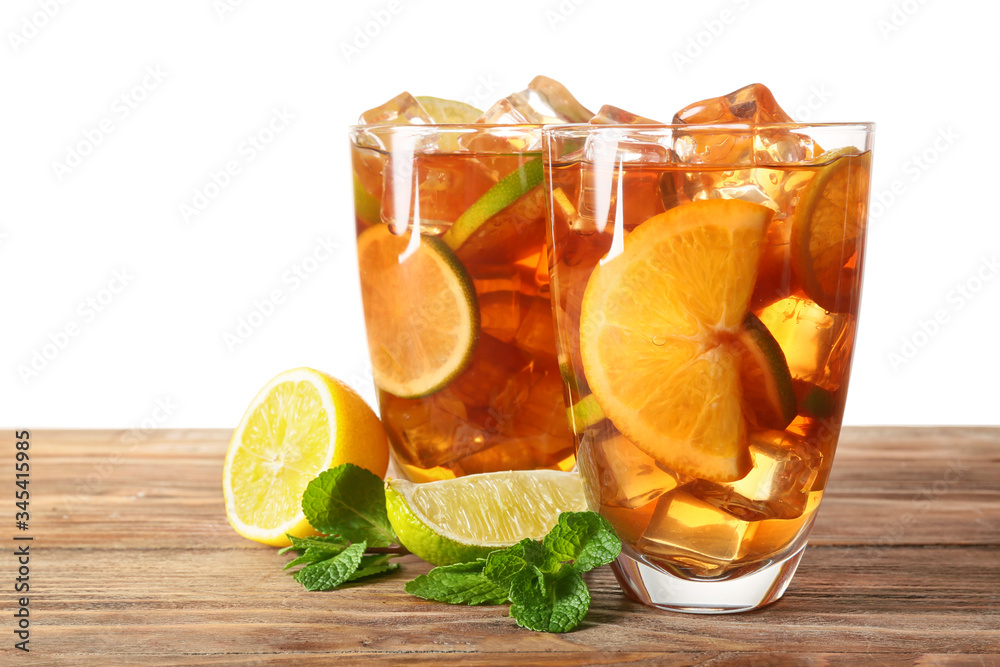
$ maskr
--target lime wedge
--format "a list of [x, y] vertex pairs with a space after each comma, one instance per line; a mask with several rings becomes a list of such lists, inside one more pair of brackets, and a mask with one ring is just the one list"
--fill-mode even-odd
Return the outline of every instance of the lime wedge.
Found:
[[795, 418], [797, 412], [796, 397], [789, 369], [783, 351], [766, 326], [752, 313], [747, 313], [739, 339], [743, 358], [740, 370], [744, 413], [749, 421], [759, 428], [782, 430]]
[[435, 124], [462, 124], [473, 123], [484, 113], [480, 110], [463, 102], [427, 96], [416, 96], [417, 100]]
[[540, 540], [555, 525], [561, 512], [588, 510], [581, 480], [577, 473], [547, 470], [488, 473], [420, 484], [395, 479], [386, 481], [386, 500], [388, 517], [401, 543], [414, 554], [435, 565], [447, 565], [486, 556], [490, 551], [512, 545], [526, 538]]
[[543, 171], [541, 158], [535, 158], [525, 163], [502, 179], [462, 213], [441, 238], [451, 248], [457, 250], [488, 220], [542, 183]]
[[356, 216], [362, 221], [369, 224], [374, 224], [380, 221], [380, 204], [372, 194], [365, 189], [356, 173], [353, 177], [353, 188], [355, 212]]
[[794, 213], [790, 242], [791, 266], [807, 295], [821, 307], [832, 312], [845, 312], [857, 307], [860, 284], [859, 262], [867, 223], [867, 206], [871, 165], [871, 153], [849, 147], [823, 153], [816, 161], [826, 163], [804, 189]]
[[595, 425], [606, 418], [596, 398], [593, 394], [589, 394], [576, 403], [571, 407], [567, 409], [567, 416], [571, 427], [574, 433], [580, 434], [587, 428]]

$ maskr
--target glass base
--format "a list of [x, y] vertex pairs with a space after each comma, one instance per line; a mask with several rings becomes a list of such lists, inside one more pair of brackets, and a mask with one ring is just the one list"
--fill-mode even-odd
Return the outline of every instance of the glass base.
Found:
[[749, 574], [734, 573], [730, 578], [693, 580], [682, 578], [651, 565], [628, 553], [627, 547], [611, 566], [623, 591], [631, 598], [646, 605], [660, 609], [687, 613], [710, 614], [734, 613], [756, 609], [777, 601], [786, 590], [796, 570], [805, 548], [805, 543], [797, 551]]

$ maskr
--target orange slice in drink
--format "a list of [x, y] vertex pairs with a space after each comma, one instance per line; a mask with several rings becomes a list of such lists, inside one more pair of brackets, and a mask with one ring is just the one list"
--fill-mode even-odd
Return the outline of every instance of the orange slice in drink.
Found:
[[859, 251], [866, 224], [871, 160], [871, 152], [861, 154], [856, 148], [843, 148], [825, 153], [817, 160], [829, 163], [818, 171], [802, 193], [794, 214], [790, 243], [792, 268], [807, 295], [823, 308], [832, 312], [843, 312], [855, 306], [860, 282], [858, 271]]
[[744, 477], [751, 467], [741, 403], [740, 375], [743, 356], [736, 347], [753, 288], [764, 233], [772, 212], [764, 206], [737, 200], [704, 200], [677, 206], [642, 223], [625, 239], [622, 253], [604, 262], [593, 272], [584, 294], [581, 319], [581, 352], [586, 378], [603, 412], [636, 447], [674, 470], [705, 479], [729, 482]]
[[387, 225], [378, 225], [363, 232], [358, 239], [358, 253], [366, 326], [375, 383], [384, 390], [402, 398], [416, 398], [430, 395], [447, 385], [469, 365], [478, 337], [480, 316], [472, 280], [453, 252], [439, 238], [421, 235], [411, 245], [411, 232], [398, 236], [391, 233]]

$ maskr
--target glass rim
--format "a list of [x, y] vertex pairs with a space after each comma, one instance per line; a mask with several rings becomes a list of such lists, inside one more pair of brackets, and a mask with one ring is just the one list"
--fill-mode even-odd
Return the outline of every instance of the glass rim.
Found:
[[389, 131], [412, 132], [423, 130], [476, 130], [505, 129], [529, 131], [533, 130], [540, 131], [546, 126], [542, 124], [496, 124], [474, 123], [443, 123], [407, 124], [375, 123], [377, 124], [354, 124], [348, 126], [348, 133], [372, 131]]
[[601, 124], [581, 123], [549, 124], [542, 126], [543, 134], [579, 134], [595, 132], [624, 131], [636, 131], [649, 133], [680, 130], [713, 132], [724, 131], [747, 131], [777, 129], [788, 129], [795, 130], [828, 128], [832, 130], [874, 132], [877, 124], [873, 122], [791, 122], [751, 123], [664, 124], [655, 123], [633, 124]]
[[641, 130], [645, 131], [656, 130], [736, 130], [810, 128], [829, 128], [841, 130], [853, 129], [870, 132], [876, 130], [876, 123], [868, 121], [850, 122], [807, 122], [790, 121], [766, 123], [715, 123], [693, 124], [663, 124], [659, 123], [629, 124], [556, 123], [550, 124], [507, 124], [461, 123], [397, 124], [386, 123], [364, 124], [354, 124], [347, 126], [350, 133], [373, 131], [416, 132], [423, 130], [452, 130], [456, 131], [505, 129], [509, 130], [540, 131], [551, 133], [578, 131]]

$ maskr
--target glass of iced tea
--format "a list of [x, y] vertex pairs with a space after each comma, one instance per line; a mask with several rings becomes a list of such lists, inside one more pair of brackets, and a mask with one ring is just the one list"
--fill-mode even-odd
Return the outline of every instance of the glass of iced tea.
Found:
[[545, 128], [545, 175], [550, 205], [549, 257], [558, 346], [577, 445], [578, 462], [592, 508], [610, 520], [625, 546], [613, 569], [627, 595], [656, 608], [703, 613], [736, 612], [763, 606], [781, 597], [799, 562], [829, 475], [842, 419], [856, 331], [864, 253], [873, 130], [872, 124], [805, 125], [760, 118], [769, 107], [779, 110], [763, 86], [687, 107], [667, 126], [607, 106], [591, 124]]
[[[545, 239], [546, 215], [541, 156], [541, 120], [559, 120], [560, 109], [579, 104], [557, 82], [538, 76], [527, 90], [500, 101], [486, 112], [469, 112], [476, 122], [436, 123], [427, 110], [453, 118], [467, 112], [460, 103], [402, 95], [361, 117], [374, 122], [350, 128], [359, 270], [370, 355], [380, 410], [398, 469], [413, 481], [432, 481], [481, 472], [547, 468], [569, 470], [575, 465], [574, 438], [569, 426], [555, 347]], [[579, 106], [578, 117], [589, 118], [591, 113]]]

